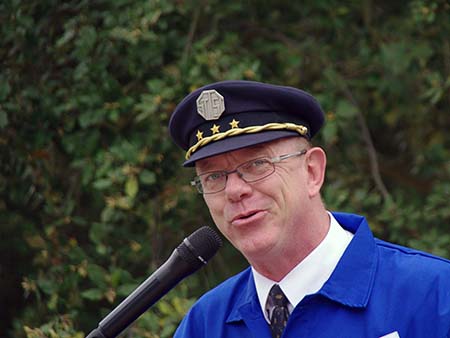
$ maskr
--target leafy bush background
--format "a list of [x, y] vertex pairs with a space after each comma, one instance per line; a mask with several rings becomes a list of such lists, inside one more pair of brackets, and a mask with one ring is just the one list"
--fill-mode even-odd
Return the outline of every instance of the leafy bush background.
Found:
[[[83, 337], [124, 297], [162, 263], [182, 238], [201, 225], [212, 224], [201, 198], [187, 186], [193, 171], [179, 168], [184, 154], [169, 140], [166, 126], [173, 108], [188, 92], [211, 81], [230, 79], [250, 79], [295, 86], [309, 91], [319, 98], [327, 115], [327, 124], [315, 142], [327, 150], [329, 161], [324, 199], [330, 209], [365, 214], [378, 237], [450, 257], [449, 115], [450, 61], [450, 5], [444, 0], [382, 1], [349, 1], [325, 0], [296, 2], [275, 0], [247, 1], [120, 0], [110, 1], [9, 0], [0, 2], [0, 224], [0, 302], [0, 330], [2, 337]], [[198, 295], [246, 265], [242, 258], [228, 244], [214, 259], [213, 263], [175, 288], [128, 330], [129, 337], [170, 337], [182, 316]]]

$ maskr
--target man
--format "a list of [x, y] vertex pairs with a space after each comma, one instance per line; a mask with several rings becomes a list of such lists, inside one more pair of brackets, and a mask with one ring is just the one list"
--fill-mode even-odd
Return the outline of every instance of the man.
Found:
[[324, 124], [324, 113], [312, 96], [298, 89], [246, 81], [225, 81], [208, 85], [191, 93], [176, 108], [169, 125], [171, 135], [177, 144], [187, 151], [184, 166], [195, 166], [197, 175], [192, 183], [202, 194], [215, 223], [224, 236], [243, 254], [250, 264], [249, 268], [224, 282], [200, 298], [185, 317], [175, 334], [176, 338], [300, 337], [355, 338], [367, 337], [450, 338], [450, 261], [434, 256], [374, 239], [364, 218], [356, 215], [327, 212], [319, 194], [325, 177], [326, 155], [322, 149], [311, 145], [310, 140]]

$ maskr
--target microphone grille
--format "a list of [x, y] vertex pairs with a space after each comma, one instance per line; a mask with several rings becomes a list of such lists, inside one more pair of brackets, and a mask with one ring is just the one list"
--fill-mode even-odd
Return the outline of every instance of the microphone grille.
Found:
[[222, 241], [219, 235], [211, 228], [207, 226], [203, 226], [191, 234], [187, 239], [195, 250], [197, 254], [207, 261], [215, 255], [218, 250], [222, 245]]
[[176, 249], [180, 255], [180, 257], [188, 263], [192, 268], [197, 269], [204, 265], [208, 260], [214, 256], [223, 243], [220, 237], [214, 230], [207, 226], [203, 226], [187, 237]]

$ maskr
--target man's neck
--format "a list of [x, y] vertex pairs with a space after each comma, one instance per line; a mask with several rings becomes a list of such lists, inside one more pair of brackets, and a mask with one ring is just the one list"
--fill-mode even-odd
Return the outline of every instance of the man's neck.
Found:
[[316, 217], [314, 222], [310, 222], [308, 226], [303, 226], [302, 229], [307, 229], [307, 230], [301, 240], [288, 248], [283, 248], [282, 252], [269, 253], [251, 259], [247, 257], [247, 259], [254, 269], [264, 276], [274, 281], [280, 281], [293, 269], [301, 262], [321, 243], [328, 233], [330, 225], [330, 219], [328, 214], [324, 208], [321, 214]]

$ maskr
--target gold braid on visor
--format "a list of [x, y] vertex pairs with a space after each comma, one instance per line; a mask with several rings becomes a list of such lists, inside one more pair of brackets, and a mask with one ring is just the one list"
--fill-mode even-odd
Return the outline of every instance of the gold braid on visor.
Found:
[[187, 161], [195, 151], [204, 146], [212, 142], [218, 141], [228, 137], [244, 134], [258, 133], [258, 132], [274, 130], [290, 130], [298, 132], [300, 135], [304, 136], [308, 133], [308, 128], [302, 125], [298, 125], [291, 123], [271, 123], [260, 126], [251, 126], [243, 128], [233, 128], [226, 131], [222, 132], [203, 138], [187, 150], [185, 157]]

